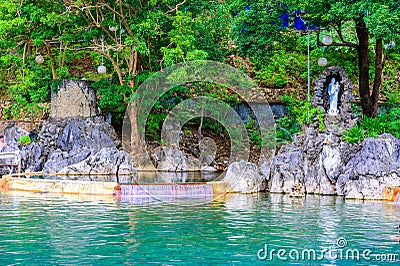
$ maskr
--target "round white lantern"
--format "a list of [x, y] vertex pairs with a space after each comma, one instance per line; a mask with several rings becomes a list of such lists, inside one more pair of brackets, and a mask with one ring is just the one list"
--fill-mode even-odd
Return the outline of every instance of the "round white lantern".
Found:
[[109, 26], [109, 30], [113, 32], [116, 32], [118, 29], [118, 27], [116, 26]]
[[43, 64], [44, 62], [44, 57], [41, 55], [37, 55], [35, 59], [36, 63], [39, 64]]
[[326, 66], [327, 64], [327, 59], [323, 57], [322, 57], [318, 59], [318, 65], [321, 66]]
[[106, 67], [103, 65], [99, 65], [101, 66], [98, 66], [97, 70], [99, 74], [105, 74], [106, 72]]
[[322, 39], [322, 43], [325, 45], [331, 45], [333, 41], [332, 37], [328, 35], [324, 36]]

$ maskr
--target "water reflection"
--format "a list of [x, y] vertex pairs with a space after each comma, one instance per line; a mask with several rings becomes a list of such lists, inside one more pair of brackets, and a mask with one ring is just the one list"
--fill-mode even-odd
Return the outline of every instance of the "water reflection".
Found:
[[[0, 264], [96, 264], [142, 264], [149, 263], [171, 265], [191, 263], [197, 265], [210, 263], [227, 265], [242, 264], [256, 264], [287, 265], [289, 261], [260, 261], [257, 257], [257, 251], [266, 244], [273, 248], [297, 249], [312, 248], [317, 250], [334, 245], [339, 237], [345, 237], [350, 248], [365, 249], [369, 248], [375, 253], [399, 253], [397, 225], [400, 220], [400, 210], [399, 205], [383, 202], [347, 202], [338, 197], [309, 196], [299, 199], [292, 199], [285, 195], [260, 193], [252, 195], [230, 194], [213, 201], [196, 206], [188, 206], [157, 201], [136, 203], [119, 201], [115, 199], [85, 195], [58, 195], [18, 192], [0, 193]], [[354, 264], [354, 261], [336, 260], [327, 260], [320, 261], [299, 261], [290, 263], [316, 265], [335, 265]], [[359, 265], [372, 265], [370, 261], [359, 261]]]
[[53, 175], [35, 176], [31, 176], [28, 178], [59, 180], [75, 180], [90, 181], [113, 182], [117, 182], [121, 184], [141, 184], [164, 183], [189, 183], [206, 182], [219, 180], [221, 177], [221, 172], [205, 171], [181, 172], [168, 172], [146, 171], [138, 171], [128, 175], [115, 176], [111, 175], [84, 175], [62, 176]]
[[202, 171], [184, 172], [166, 172], [144, 171], [140, 171], [135, 173], [131, 176], [119, 176], [119, 183], [124, 184], [132, 184], [136, 183], [140, 184], [163, 183], [186, 183], [207, 182], [216, 180], [219, 176], [219, 172]]

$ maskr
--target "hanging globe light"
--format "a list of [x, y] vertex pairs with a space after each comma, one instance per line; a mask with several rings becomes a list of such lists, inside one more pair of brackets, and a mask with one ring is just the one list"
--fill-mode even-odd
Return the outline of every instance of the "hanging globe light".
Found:
[[322, 43], [325, 45], [331, 45], [333, 41], [332, 37], [328, 35], [324, 36], [322, 39]]
[[324, 57], [322, 57], [318, 59], [318, 65], [321, 66], [326, 66], [327, 64], [327, 59]]
[[101, 64], [98, 66], [97, 70], [99, 74], [105, 74], [106, 72], [106, 67], [104, 65], [104, 35], [103, 35], [101, 40], [102, 44], [102, 51], [101, 56], [102, 56], [101, 60]]
[[35, 60], [37, 64], [43, 64], [44, 62], [44, 57], [43, 56], [39, 54], [39, 55], [36, 56]]
[[106, 72], [106, 67], [103, 65], [99, 65], [101, 66], [98, 66], [97, 70], [99, 74], [105, 74]]
[[116, 26], [115, 22], [116, 18], [115, 15], [115, 11], [114, 9], [113, 20], [113, 24], [115, 25], [109, 26], [109, 30], [112, 32], [116, 32], [118, 30], [118, 26]]
[[116, 32], [118, 29], [118, 27], [114, 25], [115, 26], [109, 26], [109, 30], [112, 32]]

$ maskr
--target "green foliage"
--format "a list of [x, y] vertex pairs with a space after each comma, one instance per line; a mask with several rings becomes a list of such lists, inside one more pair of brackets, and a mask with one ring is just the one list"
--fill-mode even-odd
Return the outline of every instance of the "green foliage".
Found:
[[385, 133], [387, 131], [386, 126], [387, 126], [386, 115], [382, 115], [376, 118], [364, 117], [364, 119], [360, 121], [360, 127], [366, 132], [366, 136], [372, 137], [376, 137], [381, 134]]
[[[146, 136], [150, 139], [159, 140], [159, 134], [161, 129], [162, 123], [165, 119], [169, 111], [174, 107], [183, 101], [194, 97], [203, 96], [219, 99], [232, 106], [239, 104], [240, 100], [237, 94], [230, 92], [228, 88], [224, 86], [207, 82], [194, 82], [194, 83], [176, 86], [172, 88], [159, 99], [154, 105], [151, 112], [147, 118], [146, 125]], [[223, 126], [215, 120], [210, 118], [204, 118], [202, 128], [209, 129], [218, 134], [223, 131]], [[192, 120], [188, 123], [196, 124], [200, 124], [200, 117]]]
[[30, 139], [29, 135], [23, 135], [25, 136], [22, 136], [18, 139], [19, 140], [17, 141], [21, 143], [25, 146], [31, 143], [31, 139]]
[[127, 85], [119, 85], [112, 83], [107, 79], [102, 78], [98, 81], [93, 83], [92, 86], [96, 90], [98, 97], [99, 95], [98, 105], [104, 113], [111, 113], [114, 119], [118, 122], [122, 122], [126, 108], [127, 104], [128, 97], [132, 91], [132, 88]]
[[372, 118], [366, 117], [362, 120], [356, 125], [348, 130], [344, 131], [344, 139], [350, 143], [354, 143], [359, 142], [363, 140], [367, 137], [375, 138], [380, 135], [384, 133], [389, 133], [398, 138], [400, 138], [399, 130], [400, 126], [400, 121], [399, 123], [400, 115], [400, 108], [393, 108], [389, 113], [380, 115], [376, 118]]
[[[0, 3], [0, 88], [3, 94], [10, 96], [21, 109], [27, 104], [37, 104], [49, 101], [50, 84], [52, 80], [85, 78], [96, 81], [100, 100], [99, 104], [106, 112], [122, 113], [129, 99], [129, 95], [144, 79], [148, 74], [158, 70], [162, 67], [187, 60], [208, 59], [223, 61], [229, 50], [229, 29], [231, 25], [231, 19], [228, 1], [207, 2], [203, 1], [138, 1], [134, 0], [116, 1], [106, 0], [96, 6], [90, 1], [21, 1], [5, 0]], [[101, 63], [102, 39], [105, 47], [104, 63], [107, 68], [107, 75], [96, 74], [96, 68]], [[16, 118], [18, 107], [10, 107], [2, 112], [9, 118]], [[34, 61], [39, 53], [46, 60], [40, 65]], [[118, 26], [118, 31], [112, 32], [109, 26]], [[105, 77], [109, 82], [104, 82]]]
[[167, 115], [167, 113], [163, 112], [162, 113], [159, 107], [155, 112], [150, 113], [148, 117], [147, 116], [146, 127], [146, 138], [152, 140], [160, 141], [160, 136], [159, 132], [161, 131], [161, 127]]
[[398, 138], [400, 138], [400, 92], [398, 88], [392, 91], [387, 93], [388, 99], [386, 103], [387, 105], [382, 116], [383, 122], [386, 126], [386, 132], [387, 132]]
[[[353, 82], [358, 80], [362, 87], [360, 91], [364, 95], [361, 99], [364, 110], [370, 116], [374, 115], [372, 101], [365, 96], [369, 90], [366, 84], [373, 82], [375, 75], [380, 75], [380, 69], [367, 62], [374, 62], [375, 52], [379, 51], [376, 45], [382, 41], [386, 47], [382, 50], [390, 58], [394, 59], [400, 50], [398, 45], [392, 46], [387, 44], [400, 42], [400, 29], [398, 25], [400, 17], [400, 9], [397, 0], [378, 0], [374, 1], [354, 0], [288, 0], [284, 1], [264, 0], [249, 1], [237, 0], [232, 3], [232, 10], [235, 15], [231, 33], [234, 41], [238, 48], [239, 54], [250, 57], [258, 71], [257, 76], [266, 87], [283, 87], [294, 84], [289, 79], [293, 76], [287, 72], [299, 72], [294, 75], [297, 79], [301, 77], [304, 84], [306, 70], [305, 63], [302, 67], [298, 62], [306, 62], [305, 56], [307, 49], [304, 34], [289, 27], [285, 28], [279, 17], [286, 12], [289, 16], [289, 25], [293, 25], [293, 13], [299, 10], [306, 11], [302, 18], [310, 24], [324, 29], [321, 35], [327, 34], [333, 36], [333, 44], [328, 47], [321, 47], [319, 39], [317, 47], [316, 35], [314, 31], [310, 32], [311, 62], [311, 79], [315, 78], [315, 73], [320, 73], [321, 69], [316, 66], [316, 59], [321, 56], [327, 57], [329, 64], [343, 66]], [[369, 36], [364, 41], [358, 39], [365, 35], [355, 33], [357, 29], [362, 29], [364, 24]], [[295, 53], [303, 56], [303, 60], [298, 60], [293, 63], [286, 59], [293, 57]], [[363, 60], [360, 64], [355, 63], [360, 55]], [[360, 51], [369, 51], [363, 55]], [[381, 83], [374, 86], [379, 88]], [[392, 78], [397, 75], [392, 73]], [[391, 67], [393, 71], [397, 67]], [[380, 83], [379, 78], [375, 81]]]
[[388, 95], [387, 107], [383, 109], [383, 113], [382, 113], [376, 118], [372, 118], [366, 117], [362, 120], [356, 125], [348, 130], [344, 132], [344, 139], [350, 143], [354, 143], [359, 142], [363, 140], [367, 137], [372, 137], [374, 138], [381, 134], [385, 133], [389, 133], [398, 138], [400, 138], [400, 93], [396, 91]]
[[362, 117], [362, 110], [360, 106], [353, 102], [352, 101], [351, 106], [352, 110], [355, 115], [360, 118]]
[[279, 48], [280, 40], [283, 44], [287, 35], [281, 33], [282, 30], [276, 21], [283, 12], [282, 5], [277, 1], [252, 1], [250, 10], [244, 8], [251, 5], [246, 1], [235, 1], [232, 4], [232, 13], [235, 14], [231, 32], [233, 40], [238, 47], [239, 54], [248, 56], [255, 60], [261, 65], [268, 62], [269, 58], [274, 50]]
[[169, 43], [159, 49], [163, 55], [163, 65], [168, 66], [181, 62], [192, 60], [200, 60], [211, 59], [221, 61], [225, 55], [228, 49], [228, 38], [229, 28], [231, 24], [228, 6], [224, 2], [216, 3], [211, 3], [200, 2], [199, 4], [187, 6], [185, 11], [177, 11], [172, 20], [171, 27], [168, 33], [168, 37]]
[[388, 121], [390, 121], [391, 122], [387, 123], [387, 131], [397, 138], [400, 138], [400, 108], [398, 107], [396, 108], [392, 108], [388, 113], [387, 117]]
[[344, 137], [343, 135], [344, 140], [352, 144], [362, 141], [365, 138], [366, 134], [362, 127], [358, 125], [355, 125], [355, 126], [351, 128], [348, 130], [344, 131]]
[[299, 100], [292, 96], [285, 95], [281, 97], [285, 104], [289, 114], [277, 120], [277, 142], [293, 141], [293, 134], [301, 132], [302, 125], [309, 124], [313, 122], [316, 118], [319, 124], [319, 128], [322, 132], [325, 128], [324, 121], [324, 115], [322, 111], [318, 108], [316, 108], [311, 105], [311, 101], [307, 101]]
[[250, 144], [260, 146], [260, 147], [263, 146], [262, 136], [261, 135], [255, 120], [250, 117], [249, 116], [247, 124], [246, 122], [245, 125], [245, 127], [247, 131], [250, 143]]
[[392, 107], [397, 108], [395, 107], [399, 107], [400, 103], [400, 92], [399, 88], [398, 88], [393, 89], [393, 90], [386, 93], [387, 99], [386, 103], [389, 108]]
[[[224, 128], [222, 124], [215, 120], [211, 118], [204, 118], [203, 122], [203, 126], [202, 129], [209, 129], [213, 131], [214, 133], [219, 134], [222, 132], [223, 132]], [[194, 121], [199, 122], [200, 119], [197, 119]]]

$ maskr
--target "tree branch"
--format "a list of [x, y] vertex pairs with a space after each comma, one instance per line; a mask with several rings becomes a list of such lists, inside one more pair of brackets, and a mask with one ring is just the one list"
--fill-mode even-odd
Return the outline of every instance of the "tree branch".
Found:
[[356, 48], [357, 50], [358, 46], [358, 45], [354, 43], [348, 42], [343, 42], [343, 40], [342, 39], [342, 43], [332, 42], [332, 44], [328, 45], [323, 44], [320, 40], [320, 34], [318, 30], [317, 32], [317, 45], [320, 46], [334, 46], [349, 47]]
[[123, 13], [122, 1], [119, 1], [119, 4], [120, 12], [116, 12], [111, 6], [104, 2], [102, 3], [104, 7], [105, 7], [114, 14], [120, 18], [122, 23], [124, 26], [127, 33], [130, 37], [133, 37], [133, 34], [127, 22]]
[[337, 26], [338, 26], [337, 29], [334, 25], [333, 27], [336, 31], [342, 43], [347, 43], [344, 39], [341, 29], [341, 22], [339, 22]]
[[179, 3], [175, 6], [176, 7], [172, 9], [166, 12], [166, 13], [170, 13], [176, 11], [178, 11], [178, 8], [186, 2], [186, 0], [182, 1], [184, 2]]

